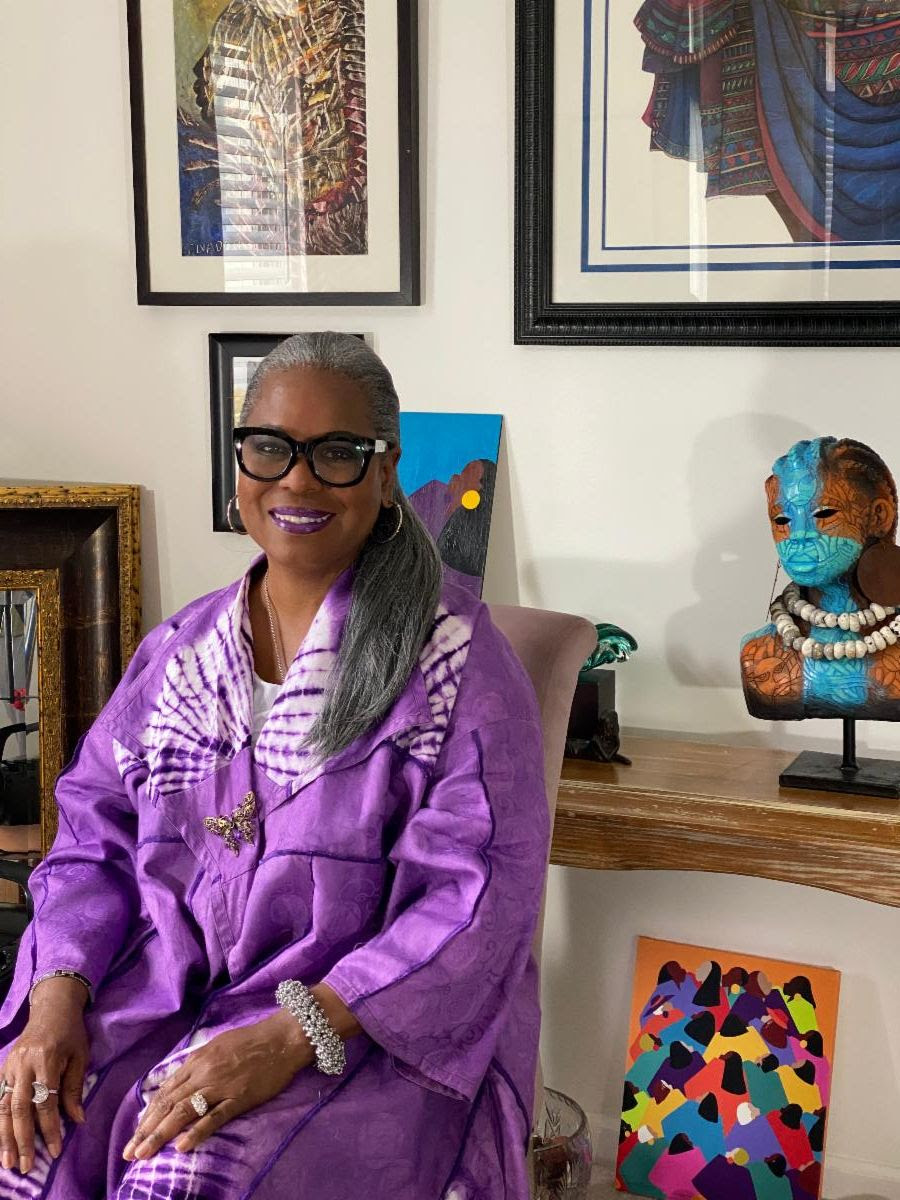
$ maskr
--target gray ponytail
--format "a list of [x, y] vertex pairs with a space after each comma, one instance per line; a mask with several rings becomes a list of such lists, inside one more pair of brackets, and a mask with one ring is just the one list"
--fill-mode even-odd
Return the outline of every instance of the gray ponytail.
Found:
[[[397, 537], [385, 542], [396, 527], [397, 510], [383, 510], [356, 563], [350, 607], [338, 657], [321, 712], [306, 740], [321, 760], [336, 754], [381, 719], [406, 686], [434, 620], [442, 583], [441, 558], [433, 540], [397, 484], [394, 497], [403, 509], [403, 522]], [[399, 402], [390, 372], [377, 355], [361, 340], [351, 335], [330, 332], [298, 334], [279, 344], [260, 364], [248, 387], [239, 422], [246, 425], [263, 381], [272, 373], [307, 367], [333, 371], [358, 383], [369, 397], [375, 435], [396, 445], [400, 443]]]

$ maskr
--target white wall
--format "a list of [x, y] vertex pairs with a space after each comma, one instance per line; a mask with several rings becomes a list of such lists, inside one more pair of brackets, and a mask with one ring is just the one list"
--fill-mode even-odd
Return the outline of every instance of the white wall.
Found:
[[[620, 709], [626, 725], [774, 744], [834, 734], [829, 728], [773, 729], [746, 716], [736, 678], [737, 641], [764, 619], [774, 566], [761, 488], [772, 460], [800, 436], [832, 434], [871, 441], [900, 473], [894, 351], [518, 348], [512, 345], [513, 3], [488, 0], [422, 3], [425, 303], [419, 310], [139, 308], [135, 302], [124, 0], [0, 0], [4, 66], [0, 76], [0, 339], [3, 393], [0, 474], [3, 478], [138, 482], [144, 486], [144, 602], [147, 627], [194, 596], [236, 577], [249, 559], [246, 542], [211, 530], [206, 338], [208, 331], [337, 328], [372, 331], [408, 407], [505, 413], [506, 460], [489, 563], [486, 598], [563, 609], [620, 622], [639, 636], [641, 652], [620, 674]], [[900, 1137], [896, 1136], [899, 978], [895, 911], [790, 885], [699, 875], [602, 874], [552, 869], [547, 929], [544, 1049], [548, 1082], [574, 1095], [592, 1114], [611, 1122], [619, 1097], [632, 937], [638, 932], [826, 963], [845, 972], [836, 1085], [829, 1144], [836, 1163], [829, 1194], [900, 1197]], [[865, 741], [898, 749], [900, 741], [888, 727], [868, 728]]]

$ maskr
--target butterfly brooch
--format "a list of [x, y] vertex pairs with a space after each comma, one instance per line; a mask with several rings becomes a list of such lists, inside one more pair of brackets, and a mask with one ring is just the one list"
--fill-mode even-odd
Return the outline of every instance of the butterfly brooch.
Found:
[[235, 855], [239, 854], [238, 840], [242, 837], [247, 844], [253, 844], [255, 835], [253, 820], [256, 810], [256, 801], [254, 793], [250, 791], [230, 816], [204, 817], [204, 826], [212, 832], [222, 837], [227, 848]]

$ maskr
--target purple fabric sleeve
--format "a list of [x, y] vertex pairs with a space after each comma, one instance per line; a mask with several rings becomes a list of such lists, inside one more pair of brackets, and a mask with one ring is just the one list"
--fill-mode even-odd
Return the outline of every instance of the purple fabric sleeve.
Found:
[[157, 625], [141, 642], [113, 694], [91, 728], [80, 739], [72, 757], [57, 779], [55, 790], [59, 826], [51, 849], [30, 874], [29, 885], [34, 901], [34, 917], [23, 934], [20, 960], [26, 954], [31, 961], [31, 984], [43, 973], [62, 967], [78, 971], [91, 981], [93, 995], [126, 937], [129, 926], [141, 908], [135, 873], [137, 816], [129, 790], [122, 781], [116, 759], [114, 740], [103, 724], [107, 716], [128, 701], [134, 685], [158, 649], [176, 629], [173, 621]]
[[544, 786], [541, 730], [535, 719], [508, 717], [448, 735], [421, 807], [407, 823], [388, 855], [396, 868], [382, 931], [338, 961], [324, 979], [353, 1011], [365, 1031], [393, 1057], [396, 1068], [419, 1083], [473, 1100], [488, 1067], [527, 963], [540, 906], [550, 832]]
[[96, 723], [79, 743], [73, 758], [56, 783], [59, 826], [52, 848], [31, 874], [28, 884], [34, 898], [34, 917], [31, 925], [33, 978], [62, 966], [85, 974], [95, 988], [102, 980], [115, 954], [119, 951], [140, 908], [134, 864], [137, 817], [118, 771], [110, 735]]

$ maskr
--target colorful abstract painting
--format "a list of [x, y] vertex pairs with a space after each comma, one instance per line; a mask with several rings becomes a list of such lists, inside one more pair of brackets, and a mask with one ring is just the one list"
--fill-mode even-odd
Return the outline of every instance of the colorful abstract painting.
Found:
[[368, 234], [365, 22], [365, 0], [314, 0], [301, 4], [277, 0], [173, 0], [174, 12], [182, 255], [186, 256], [261, 255], [366, 255]]
[[631, 1194], [666, 1200], [820, 1200], [840, 976], [833, 970], [639, 937], [615, 1185]]
[[500, 415], [403, 412], [401, 416], [402, 455], [399, 465], [400, 484], [439, 547], [447, 576], [481, 595], [487, 551], [502, 423]]

